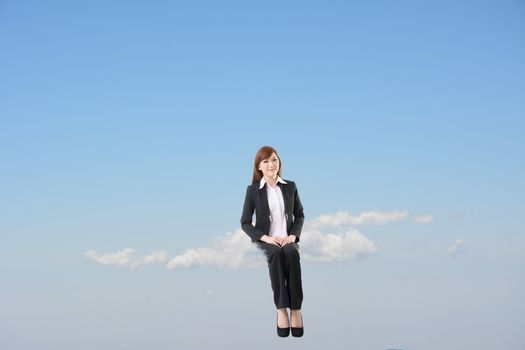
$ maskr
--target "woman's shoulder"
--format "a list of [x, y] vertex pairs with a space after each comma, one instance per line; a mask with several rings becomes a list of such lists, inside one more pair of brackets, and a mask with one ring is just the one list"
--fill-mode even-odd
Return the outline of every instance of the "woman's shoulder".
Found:
[[295, 181], [288, 179], [284, 179], [282, 180], [286, 182], [286, 184], [287, 184], [295, 186], [296, 185]]
[[247, 186], [247, 190], [254, 190], [259, 188], [259, 182], [254, 182], [256, 183], [253, 183]]
[[283, 186], [286, 186], [289, 192], [290, 191], [295, 191], [297, 189], [296, 182], [292, 180], [286, 179], [282, 179], [287, 183]]

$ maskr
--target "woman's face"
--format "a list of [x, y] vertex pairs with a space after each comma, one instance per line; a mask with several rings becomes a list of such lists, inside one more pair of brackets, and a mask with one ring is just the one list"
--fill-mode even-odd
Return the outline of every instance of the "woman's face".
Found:
[[263, 175], [268, 178], [273, 178], [277, 176], [280, 167], [279, 160], [276, 154], [272, 152], [272, 155], [267, 159], [262, 160], [259, 165], [258, 169], [262, 171]]

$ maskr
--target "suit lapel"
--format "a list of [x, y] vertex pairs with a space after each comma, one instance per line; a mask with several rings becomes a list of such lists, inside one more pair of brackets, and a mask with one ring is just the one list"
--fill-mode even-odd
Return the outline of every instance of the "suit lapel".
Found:
[[289, 186], [287, 186], [279, 182], [278, 183], [278, 184], [281, 189], [282, 195], [283, 195], [283, 199], [285, 206], [285, 213], [287, 213], [289, 208], [288, 209], [289, 201], [289, 197], [290, 197], [287, 189], [288, 189]]
[[264, 207], [269, 215], [270, 214], [270, 210], [268, 200], [266, 185], [267, 187], [266, 183], [263, 187], [263, 188], [258, 189], [260, 196], [261, 202]]

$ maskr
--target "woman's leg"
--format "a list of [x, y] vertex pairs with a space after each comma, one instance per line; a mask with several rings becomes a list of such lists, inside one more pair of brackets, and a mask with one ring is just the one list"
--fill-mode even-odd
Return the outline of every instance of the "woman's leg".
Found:
[[284, 256], [284, 266], [287, 290], [290, 299], [289, 302], [289, 306], [291, 310], [300, 310], [302, 305], [303, 297], [300, 260], [299, 251], [299, 247], [297, 243], [291, 243], [284, 245], [281, 249]]
[[283, 253], [283, 249], [281, 247], [263, 242], [258, 242], [258, 246], [263, 250], [266, 256], [268, 264], [270, 277], [274, 298], [274, 302], [277, 309], [291, 308], [289, 292], [286, 283], [285, 270], [285, 257]]

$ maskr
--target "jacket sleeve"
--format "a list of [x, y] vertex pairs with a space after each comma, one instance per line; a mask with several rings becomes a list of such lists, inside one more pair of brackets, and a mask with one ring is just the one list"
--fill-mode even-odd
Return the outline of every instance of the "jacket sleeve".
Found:
[[295, 235], [297, 238], [296, 243], [300, 242], [300, 237], [304, 220], [304, 215], [303, 208], [298, 192], [297, 187], [294, 187], [294, 205], [293, 212], [294, 220], [292, 225], [290, 229], [290, 235]]
[[255, 208], [253, 199], [252, 194], [250, 190], [250, 186], [247, 187], [246, 193], [241, 220], [240, 219], [242, 230], [251, 238], [252, 242], [256, 242], [260, 240], [260, 239], [265, 233], [258, 229], [252, 224], [252, 220]]

